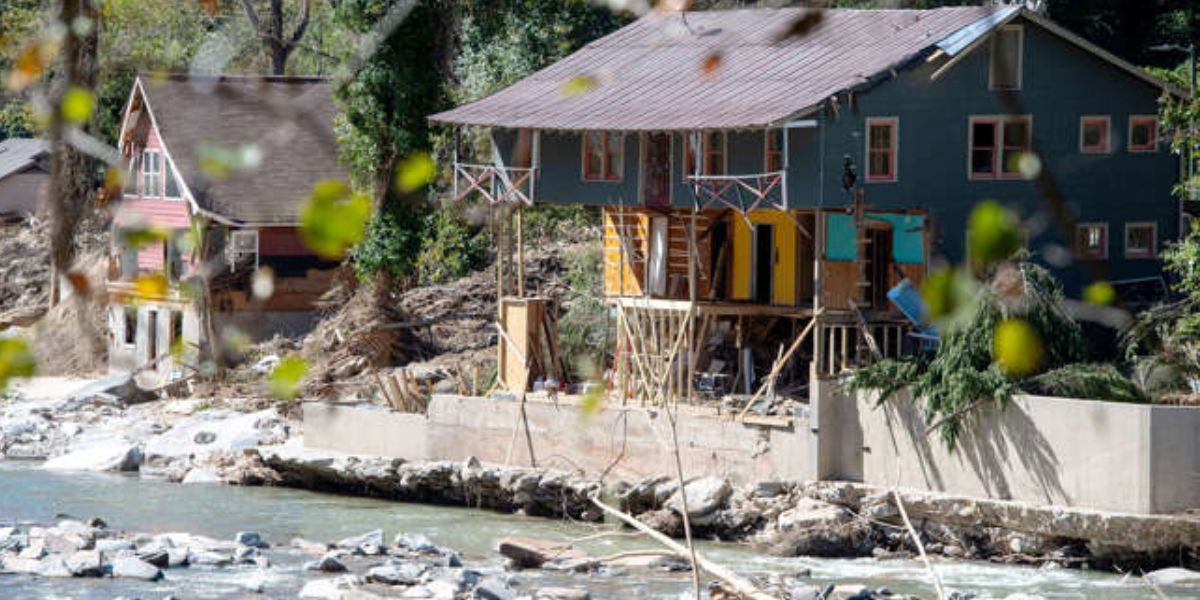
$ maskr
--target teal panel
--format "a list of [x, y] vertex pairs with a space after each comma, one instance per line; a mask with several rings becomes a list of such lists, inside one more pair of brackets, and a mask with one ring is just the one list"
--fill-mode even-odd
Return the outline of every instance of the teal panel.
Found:
[[923, 237], [924, 221], [925, 215], [889, 213], [868, 213], [871, 218], [887, 221], [892, 225], [893, 233], [893, 259], [896, 263], [909, 264], [924, 264], [924, 241]]
[[826, 241], [825, 256], [827, 260], [852, 261], [857, 258], [857, 234], [853, 216], [840, 213], [828, 213], [826, 225]]

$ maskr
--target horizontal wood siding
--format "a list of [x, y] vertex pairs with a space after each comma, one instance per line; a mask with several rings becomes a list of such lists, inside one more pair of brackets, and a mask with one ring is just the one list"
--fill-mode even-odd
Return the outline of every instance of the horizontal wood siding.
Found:
[[263, 228], [259, 230], [259, 248], [261, 256], [305, 256], [314, 255], [313, 251], [303, 241], [297, 228], [291, 227], [280, 228], [275, 226], [270, 228]]

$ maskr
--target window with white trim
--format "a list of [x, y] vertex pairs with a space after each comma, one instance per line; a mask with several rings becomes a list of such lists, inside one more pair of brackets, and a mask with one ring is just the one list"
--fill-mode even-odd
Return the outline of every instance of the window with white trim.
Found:
[[590, 131], [583, 134], [583, 180], [588, 181], [618, 181], [622, 180], [623, 162], [623, 137], [617, 133]]
[[1085, 116], [1080, 118], [1080, 152], [1086, 154], [1107, 154], [1110, 150], [1110, 118], [1106, 116]]
[[1106, 223], [1078, 223], [1076, 227], [1076, 249], [1077, 255], [1083, 258], [1102, 260], [1107, 258], [1108, 227]]
[[1032, 151], [1032, 120], [1029, 115], [1021, 116], [982, 116], [970, 118], [969, 135], [969, 178], [977, 180], [1022, 178], [1020, 163], [1023, 156]]
[[897, 180], [898, 119], [894, 117], [868, 118], [866, 124], [867, 135], [866, 160], [867, 169], [866, 178], [868, 182], [893, 182]]
[[1125, 224], [1125, 233], [1124, 252], [1125, 258], [1134, 259], [1145, 259], [1154, 258], [1156, 254], [1156, 228], [1156, 222], [1134, 222]]
[[149, 197], [158, 197], [162, 196], [162, 174], [161, 165], [162, 157], [161, 153], [151, 150], [143, 151], [142, 168], [143, 181], [142, 190], [142, 195]]
[[1016, 25], [1009, 25], [999, 29], [992, 37], [989, 74], [989, 88], [993, 90], [1019, 90], [1022, 86], [1023, 54], [1023, 27]]
[[1142, 153], [1157, 151], [1158, 121], [1157, 116], [1130, 116], [1129, 121], [1129, 136], [1128, 151]]
[[240, 262], [253, 258], [254, 268], [258, 269], [259, 245], [259, 234], [257, 230], [251, 229], [247, 230], [233, 230], [230, 234], [230, 239], [227, 249], [227, 259], [230, 264], [231, 271], [236, 269]]

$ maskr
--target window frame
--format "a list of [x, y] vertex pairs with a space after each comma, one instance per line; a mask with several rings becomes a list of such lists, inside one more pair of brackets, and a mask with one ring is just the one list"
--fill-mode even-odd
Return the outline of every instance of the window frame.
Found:
[[[865, 181], [869, 183], [893, 183], [898, 181], [899, 122], [899, 117], [891, 116], [889, 117], [872, 117], [866, 119], [864, 148], [865, 156]], [[872, 164], [872, 153], [880, 150], [871, 147], [871, 129], [876, 125], [890, 127], [890, 145], [887, 149], [889, 164], [889, 175], [876, 175], [871, 172]]]
[[[1079, 126], [1079, 152], [1082, 154], [1110, 154], [1112, 151], [1112, 145], [1111, 140], [1112, 136], [1111, 117], [1108, 115], [1085, 115], [1080, 117]], [[1086, 128], [1090, 125], [1099, 124], [1103, 127], [1102, 134], [1102, 141], [1100, 146], [1089, 146], [1086, 142]]]
[[[685, 131], [683, 178], [685, 179], [690, 176], [696, 175], [694, 160], [692, 152], [694, 149], [692, 144], [693, 134], [700, 134], [700, 150], [704, 158], [703, 163], [703, 169], [699, 175], [704, 176], [725, 176], [728, 172], [728, 137], [727, 132], [720, 130], [707, 130], [703, 131]], [[721, 173], [712, 173], [708, 168], [710, 156], [718, 154], [711, 149], [717, 145], [710, 142], [713, 135], [719, 135], [720, 139]]]
[[[1125, 259], [1155, 259], [1157, 256], [1157, 222], [1151, 221], [1140, 221], [1136, 222], [1125, 222], [1124, 227], [1123, 245], [1124, 255]], [[1131, 250], [1129, 244], [1129, 233], [1132, 228], [1148, 227], [1150, 231], [1150, 239], [1149, 248], [1142, 250]]]
[[[163, 159], [163, 154], [160, 150], [148, 149], [144, 149], [142, 153], [141, 170], [141, 196], [151, 198], [163, 198], [165, 191], [162, 163]], [[147, 159], [151, 156], [157, 157], [154, 161], [155, 171], [148, 170], [151, 161]], [[151, 190], [149, 184], [149, 178], [154, 177], [157, 184], [155, 189]]]
[[[619, 183], [624, 181], [624, 135], [618, 132], [602, 131], [583, 131], [581, 137], [581, 180], [585, 182]], [[599, 135], [603, 151], [601, 155], [601, 174], [594, 174], [589, 171], [589, 141], [593, 135]]]
[[[1024, 43], [1024, 26], [1015, 24], [1009, 24], [998, 29], [990, 41], [989, 60], [988, 87], [990, 91], [1020, 91], [1023, 87]], [[1017, 48], [1016, 83], [1014, 87], [999, 87], [996, 83], [996, 66], [997, 46], [996, 42], [1000, 34], [1006, 32], [1016, 32], [1018, 37]]]
[[[1022, 115], [970, 115], [968, 122], [968, 143], [966, 156], [968, 179], [974, 181], [1025, 180], [1024, 176], [1019, 170], [1015, 172], [1006, 172], [1004, 154], [1011, 149], [1006, 143], [1004, 127], [1013, 122], [1023, 122], [1027, 124], [1027, 145], [1022, 148], [1026, 152], [1033, 152], [1033, 117], [1029, 114]], [[989, 123], [995, 128], [994, 139], [994, 145], [990, 147], [992, 154], [992, 173], [978, 173], [974, 172], [975, 132], [975, 126], [980, 123]]]
[[[1076, 255], [1082, 259], [1089, 260], [1107, 260], [1109, 257], [1109, 247], [1110, 243], [1108, 222], [1078, 222], [1075, 228], [1075, 239], [1073, 243]], [[1081, 229], [1099, 227], [1101, 231], [1102, 240], [1101, 247], [1101, 251], [1098, 255], [1088, 252], [1080, 245], [1079, 240]]]
[[[1158, 139], [1159, 123], [1157, 115], [1130, 115], [1128, 121], [1127, 136], [1127, 151], [1131, 153], [1154, 153], [1158, 151]], [[1151, 130], [1150, 141], [1147, 145], [1134, 145], [1133, 134], [1134, 129], [1138, 124], [1149, 122], [1152, 128]]]
[[[764, 173], [773, 173], [785, 170], [786, 164], [784, 153], [786, 146], [782, 138], [788, 134], [786, 128], [770, 128], [765, 130], [764, 141]], [[772, 156], [777, 156], [778, 164], [776, 168], [772, 168]], [[772, 140], [778, 140], [778, 146], [773, 147]]]

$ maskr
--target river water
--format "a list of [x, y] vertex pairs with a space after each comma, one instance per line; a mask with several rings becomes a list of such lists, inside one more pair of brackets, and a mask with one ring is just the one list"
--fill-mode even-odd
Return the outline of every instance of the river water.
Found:
[[[26, 576], [0, 575], [0, 600], [34, 598], [110, 599], [120, 595], [150, 599], [173, 593], [183, 598], [294, 598], [304, 580], [301, 566], [308, 558], [286, 547], [294, 536], [325, 543], [381, 527], [389, 538], [399, 531], [424, 534], [435, 543], [461, 551], [466, 562], [499, 570], [501, 562], [491, 550], [492, 539], [505, 535], [524, 535], [553, 539], [575, 539], [605, 530], [600, 526], [518, 517], [468, 509], [406, 504], [277, 488], [242, 488], [217, 485], [184, 486], [130, 476], [93, 474], [66, 474], [43, 471], [30, 464], [0, 461], [0, 518], [53, 524], [60, 514], [78, 518], [102, 517], [111, 528], [150, 533], [182, 531], [230, 540], [237, 531], [252, 530], [262, 533], [279, 548], [267, 551], [271, 568], [244, 567], [209, 570], [199, 568], [167, 570], [167, 579], [153, 584], [120, 580], [36, 579]], [[1136, 578], [1064, 569], [1039, 569], [966, 562], [939, 561], [935, 564], [948, 588], [999, 598], [1022, 591], [1049, 599], [1129, 600], [1157, 597]], [[815, 584], [832, 581], [860, 583], [928, 597], [934, 596], [922, 565], [910, 560], [842, 560], [764, 557], [740, 546], [704, 544], [701, 551], [745, 574], [810, 571]], [[525, 572], [514, 581], [530, 588], [542, 585], [586, 586], [596, 598], [681, 598], [690, 587], [687, 574], [565, 575]], [[580, 545], [596, 555], [655, 547], [645, 540], [619, 536], [600, 538]], [[1170, 597], [1200, 599], [1200, 592], [1167, 591]], [[261, 587], [263, 594], [250, 593], [247, 587]]]

